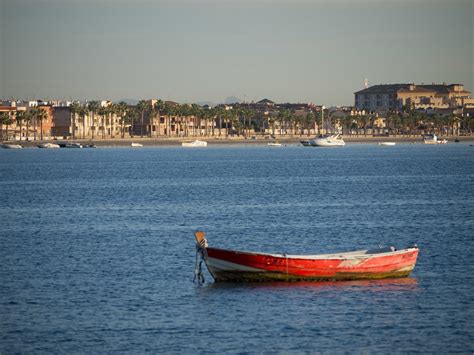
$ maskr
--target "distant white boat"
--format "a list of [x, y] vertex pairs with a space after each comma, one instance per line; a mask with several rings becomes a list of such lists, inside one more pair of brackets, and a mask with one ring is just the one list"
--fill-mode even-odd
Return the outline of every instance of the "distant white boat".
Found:
[[268, 142], [268, 146], [272, 146], [279, 147], [283, 145], [280, 143], [274, 142], [270, 142], [269, 144]]
[[334, 134], [330, 135], [322, 135], [311, 140], [310, 141], [311, 146], [330, 147], [344, 146], [345, 144], [344, 140], [340, 134]]
[[424, 144], [447, 144], [448, 142], [448, 140], [447, 139], [443, 139], [439, 140], [437, 136], [434, 134], [426, 134], [428, 135], [424, 135], [423, 138]]
[[397, 144], [394, 142], [379, 142], [379, 145], [384, 146], [394, 146]]
[[205, 147], [207, 146], [207, 142], [206, 141], [194, 140], [195, 141], [182, 142], [182, 146], [185, 147]]
[[42, 143], [38, 145], [38, 148], [45, 148], [49, 149], [54, 148], [60, 148], [59, 144], [51, 143], [47, 142], [49, 143]]
[[22, 149], [23, 147], [21, 145], [17, 144], [1, 144], [0, 147], [4, 149]]
[[132, 142], [131, 145], [132, 149], [133, 148], [143, 147], [143, 145], [139, 143], [136, 143]]

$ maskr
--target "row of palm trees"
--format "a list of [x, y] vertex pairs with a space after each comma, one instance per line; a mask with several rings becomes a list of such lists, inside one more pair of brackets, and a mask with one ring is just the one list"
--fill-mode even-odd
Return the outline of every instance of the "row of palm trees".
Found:
[[[92, 121], [92, 139], [97, 129], [105, 139], [106, 130], [112, 139], [114, 135], [113, 118], [117, 116], [122, 139], [127, 129], [132, 137], [136, 135], [152, 137], [153, 129], [162, 124], [164, 127], [162, 136], [215, 136], [241, 134], [249, 134], [256, 123], [257, 113], [245, 108], [235, 108], [231, 110], [222, 105], [212, 108], [207, 108], [194, 104], [181, 104], [159, 100], [152, 105], [149, 101], [141, 101], [136, 106], [130, 106], [123, 102], [101, 107], [98, 101], [92, 101], [84, 105], [75, 102], [71, 107], [72, 123], [73, 127], [72, 131], [75, 132], [76, 118], [78, 118], [82, 127], [82, 131], [79, 136], [74, 138], [86, 137], [86, 116]], [[274, 117], [273, 122], [277, 121]]]
[[[92, 101], [85, 104], [73, 103], [71, 107], [72, 138], [86, 138], [86, 118], [90, 123], [91, 138], [116, 138], [116, 133], [120, 130], [120, 137], [124, 139], [127, 132], [129, 136], [151, 137], [158, 127], [163, 127], [155, 136], [169, 137], [174, 136], [181, 137], [200, 136], [207, 137], [248, 136], [256, 134], [288, 135], [292, 136], [333, 131], [342, 131], [344, 135], [373, 133], [376, 127], [377, 115], [371, 114], [337, 117], [326, 110], [311, 108], [298, 112], [285, 108], [272, 107], [264, 110], [247, 105], [237, 104], [231, 108], [224, 105], [220, 105], [212, 108], [200, 106], [196, 104], [182, 104], [166, 101], [158, 100], [152, 105], [150, 101], [141, 100], [137, 105], [128, 105], [124, 102], [103, 107], [98, 101]], [[390, 112], [385, 115], [385, 132], [398, 135], [415, 135], [428, 132], [451, 135], [473, 132], [474, 124], [472, 116], [459, 117], [453, 114], [446, 116], [431, 116], [416, 110], [410, 110], [403, 112]], [[26, 137], [32, 127], [36, 141], [38, 124], [40, 129], [40, 139], [43, 139], [43, 122], [47, 117], [47, 111], [38, 107], [34, 107], [23, 111], [17, 111], [14, 115], [7, 113], [0, 113], [1, 128], [6, 127], [6, 133], [14, 122], [21, 129], [26, 126]], [[81, 126], [81, 132], [75, 132]]]
[[26, 110], [7, 112], [0, 112], [0, 127], [5, 126], [5, 131], [2, 129], [0, 129], [0, 134], [3, 141], [4, 139], [8, 140], [9, 127], [15, 123], [21, 132], [23, 132], [23, 127], [27, 128], [26, 129], [26, 137], [29, 137], [30, 129], [33, 129], [34, 140], [37, 140], [38, 126], [39, 125], [40, 134], [39, 139], [43, 141], [43, 122], [48, 118], [48, 114], [45, 110], [38, 107], [32, 107]]

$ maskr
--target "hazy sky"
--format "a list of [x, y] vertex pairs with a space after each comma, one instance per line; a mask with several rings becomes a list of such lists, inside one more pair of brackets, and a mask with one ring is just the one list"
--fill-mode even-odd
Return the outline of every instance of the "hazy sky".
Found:
[[146, 0], [0, 0], [0, 97], [85, 99], [160, 98], [184, 102], [210, 101], [221, 102], [230, 95], [251, 101], [266, 97], [278, 102], [311, 102], [328, 105], [353, 103], [353, 92], [362, 88], [364, 78], [369, 78], [369, 84], [411, 82], [422, 83], [461, 82], [474, 92], [474, 30], [473, 26], [474, 0], [368, 0], [279, 0], [201, 0], [154, 1]]

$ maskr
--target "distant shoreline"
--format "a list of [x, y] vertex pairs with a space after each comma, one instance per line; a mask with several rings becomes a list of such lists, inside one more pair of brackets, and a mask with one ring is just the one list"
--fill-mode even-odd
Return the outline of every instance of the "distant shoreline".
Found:
[[[51, 140], [23, 141], [11, 141], [2, 143], [19, 144], [25, 147], [34, 147], [40, 143], [49, 142], [53, 143], [60, 142], [75, 142], [83, 144], [92, 144], [98, 147], [129, 147], [132, 143], [139, 143], [145, 146], [181, 146], [182, 141], [203, 140], [208, 142], [208, 146], [231, 145], [265, 145], [271, 142], [276, 142], [284, 144], [296, 144], [302, 141], [314, 138], [314, 136], [288, 137], [272, 139], [266, 139], [262, 138], [254, 139], [246, 139], [241, 137], [215, 138], [196, 137], [180, 138], [144, 138], [136, 137], [132, 138], [100, 139]], [[344, 136], [345, 143], [377, 143], [382, 142], [413, 143], [422, 143], [423, 139], [419, 136], [411, 136], [413, 137], [401, 136], [376, 137], [368, 136]], [[462, 136], [458, 137], [452, 137], [448, 138], [449, 143], [454, 143], [455, 138], [462, 142], [470, 141], [474, 141], [474, 136]]]

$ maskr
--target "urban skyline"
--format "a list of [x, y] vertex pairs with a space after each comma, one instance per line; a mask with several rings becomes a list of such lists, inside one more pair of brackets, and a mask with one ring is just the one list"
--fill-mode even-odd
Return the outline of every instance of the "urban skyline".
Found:
[[249, 102], [267, 97], [277, 102], [312, 102], [330, 105], [349, 105], [353, 103], [353, 93], [363, 88], [363, 79], [368, 78], [369, 84], [414, 82], [423, 83], [462, 82], [468, 87], [474, 87], [472, 1], [457, 0], [447, 3], [440, 1], [312, 1], [228, 1], [224, 2], [208, 1], [109, 1], [89, 2], [46, 0], [2, 0], [0, 18], [1, 34], [0, 97], [67, 99], [110, 99], [116, 101], [124, 99], [159, 98], [181, 102], [222, 102], [230, 95]]

